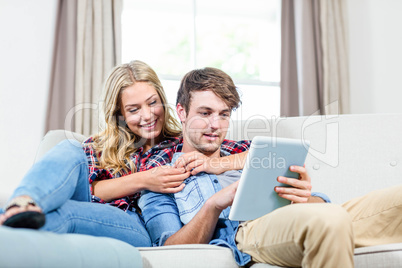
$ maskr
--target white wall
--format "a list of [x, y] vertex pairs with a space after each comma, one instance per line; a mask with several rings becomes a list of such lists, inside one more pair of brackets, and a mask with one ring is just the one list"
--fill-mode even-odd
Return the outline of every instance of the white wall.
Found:
[[1, 145], [0, 162], [1, 173], [0, 178], [0, 206], [4, 203], [4, 199], [9, 197], [12, 191], [32, 164], [39, 144], [44, 132], [44, 126], [50, 77], [52, 50], [53, 52], [54, 31], [57, 3], [59, 1], [49, 0], [0, 0], [0, 89], [0, 141]]
[[[1, 152], [0, 157], [0, 207], [4, 202], [4, 198], [8, 197], [32, 164], [41, 138], [43, 134], [53, 48], [55, 17], [57, 1], [53, 0], [0, 0], [0, 131]], [[400, 81], [402, 77], [402, 32], [399, 27], [402, 23], [402, 0], [347, 0], [349, 19], [350, 53], [351, 113], [381, 113], [402, 112], [402, 87]]]
[[402, 113], [402, 32], [401, 28], [402, 22], [402, 1], [398, 0], [347, 0], [348, 6], [350, 49], [350, 79], [351, 101], [351, 113]]

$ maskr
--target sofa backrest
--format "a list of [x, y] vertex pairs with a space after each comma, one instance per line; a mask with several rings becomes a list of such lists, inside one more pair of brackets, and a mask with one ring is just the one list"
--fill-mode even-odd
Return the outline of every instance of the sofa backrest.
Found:
[[354, 197], [360, 196], [375, 189], [379, 189], [402, 183], [402, 114], [369, 114], [363, 115], [310, 116], [306, 117], [280, 118], [267, 119], [262, 117], [247, 121], [237, 121], [233, 123], [226, 137], [234, 139], [251, 139], [257, 135], [266, 135], [274, 137], [284, 137], [310, 141], [310, 149], [306, 161], [306, 167], [312, 179], [313, 191], [326, 193], [334, 203], [342, 203]]
[[[374, 190], [388, 187], [402, 182], [402, 114], [368, 114], [363, 115], [311, 116], [307, 117], [275, 118], [268, 119], [263, 117], [256, 117], [250, 120], [235, 121], [231, 123], [227, 138], [236, 140], [245, 139], [250, 139], [258, 135], [292, 138], [310, 141], [310, 149], [306, 161], [306, 167], [312, 179], [313, 191], [326, 193], [334, 203], [340, 203]], [[36, 159], [40, 158], [44, 153], [63, 139], [75, 139], [81, 142], [86, 138], [82, 135], [63, 130], [49, 131], [44, 138], [37, 153]]]

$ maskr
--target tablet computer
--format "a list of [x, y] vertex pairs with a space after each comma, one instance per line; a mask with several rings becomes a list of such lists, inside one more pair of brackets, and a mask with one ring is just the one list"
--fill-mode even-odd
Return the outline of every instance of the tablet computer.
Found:
[[289, 186], [277, 182], [277, 176], [283, 176], [293, 178], [298, 178], [298, 173], [291, 172], [288, 168], [292, 165], [303, 166], [306, 158], [309, 147], [309, 142], [305, 140], [259, 136], [256, 136], [252, 141], [243, 171], [241, 175], [238, 187], [229, 215], [229, 219], [240, 221], [252, 220], [262, 216], [278, 208], [290, 203], [290, 201], [279, 196], [274, 190], [274, 186]]

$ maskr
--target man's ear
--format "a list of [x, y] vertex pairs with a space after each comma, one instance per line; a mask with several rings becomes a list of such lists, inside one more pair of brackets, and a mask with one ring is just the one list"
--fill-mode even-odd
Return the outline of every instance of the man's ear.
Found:
[[181, 107], [183, 106], [179, 103], [178, 105], [177, 103], [176, 110], [179, 118], [182, 123], [185, 123], [185, 120], [187, 116], [184, 107]]

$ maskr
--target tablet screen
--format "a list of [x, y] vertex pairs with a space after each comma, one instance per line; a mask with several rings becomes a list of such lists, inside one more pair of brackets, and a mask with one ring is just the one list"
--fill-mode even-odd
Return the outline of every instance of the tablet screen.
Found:
[[290, 203], [290, 201], [279, 196], [274, 190], [274, 186], [288, 186], [282, 184], [277, 181], [277, 176], [283, 176], [293, 178], [298, 178], [298, 173], [291, 172], [288, 168], [292, 165], [303, 166], [306, 158], [309, 146], [309, 142], [305, 140], [259, 136], [257, 136], [252, 141], [246, 161], [228, 219], [241, 221], [252, 220], [262, 216], [278, 208]]

